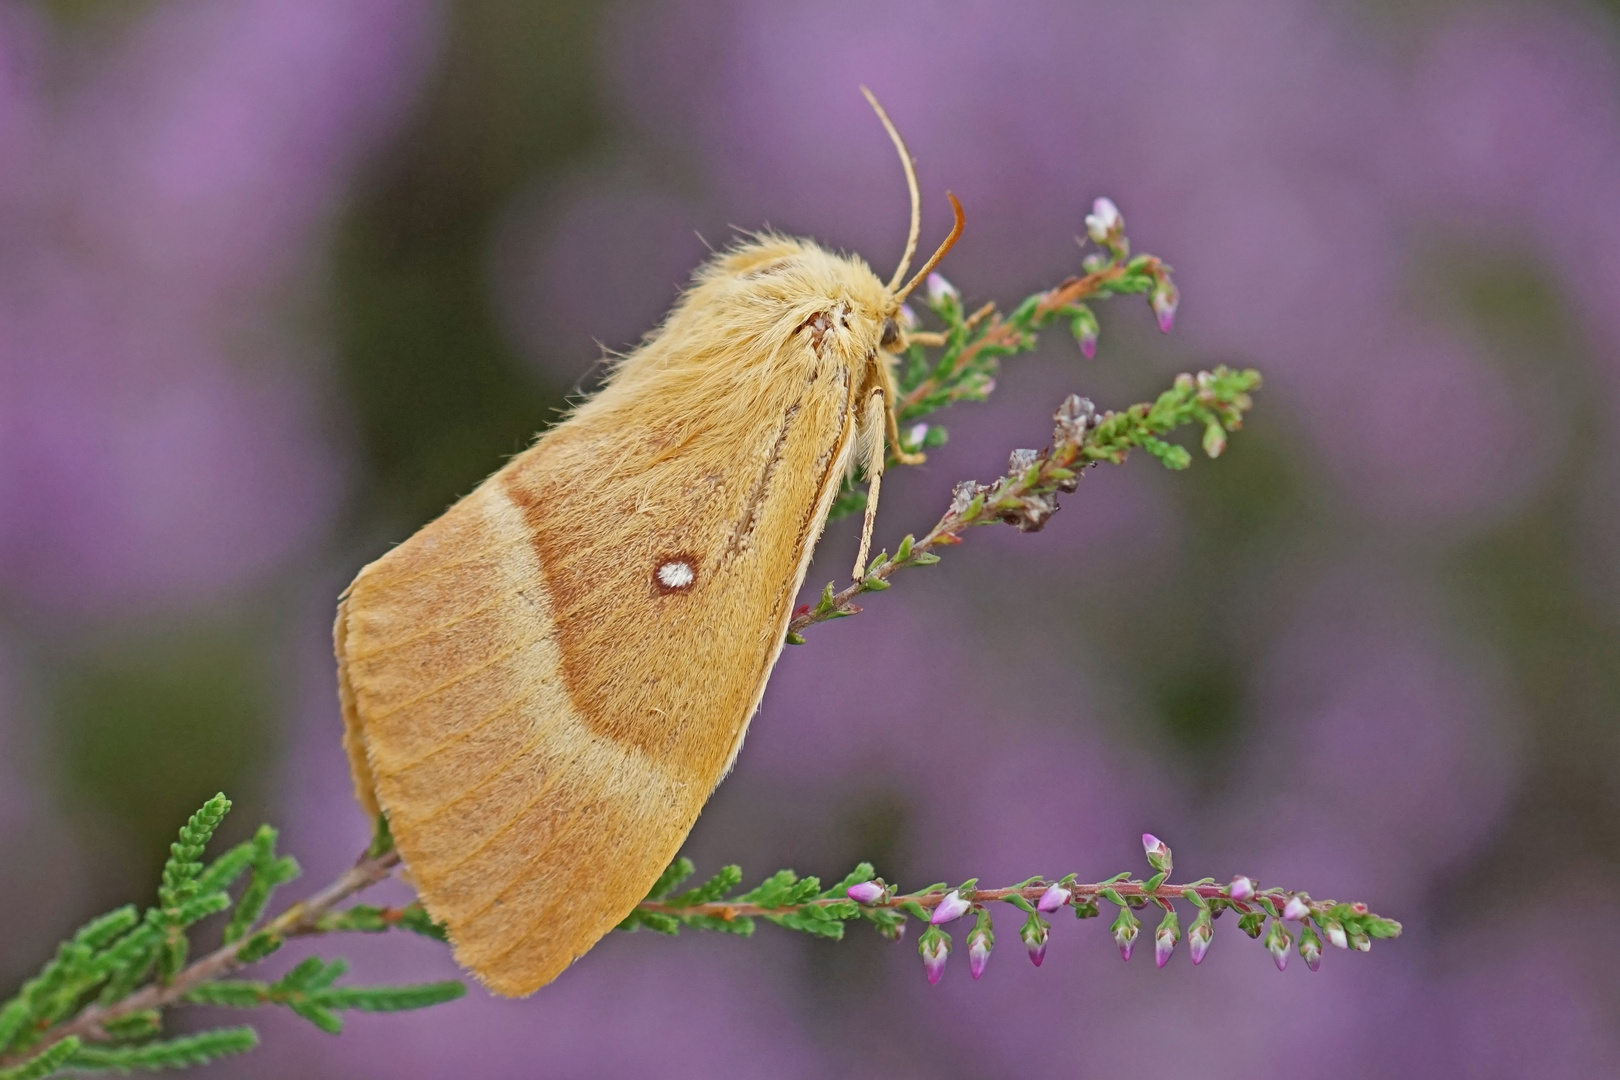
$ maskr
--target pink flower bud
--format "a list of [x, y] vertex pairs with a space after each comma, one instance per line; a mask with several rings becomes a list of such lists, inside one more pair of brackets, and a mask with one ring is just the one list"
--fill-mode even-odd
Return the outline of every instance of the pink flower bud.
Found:
[[1172, 868], [1172, 852], [1164, 842], [1152, 834], [1145, 832], [1142, 836], [1142, 841], [1147, 859], [1153, 870], [1168, 874]]
[[1278, 970], [1284, 972], [1288, 963], [1290, 947], [1292, 943], [1292, 936], [1284, 929], [1279, 921], [1273, 920], [1267, 933], [1264, 944], [1271, 953]]
[[907, 304], [902, 303], [899, 308], [897, 318], [900, 326], [908, 331], [916, 328], [918, 324], [918, 319], [913, 309]]
[[1083, 356], [1087, 359], [1094, 359], [1096, 355], [1098, 338], [1096, 331], [1088, 328], [1081, 333], [1077, 340]]
[[1128, 908], [1122, 908], [1111, 927], [1116, 944], [1119, 948], [1123, 960], [1129, 962], [1140, 930], [1140, 923]]
[[947, 961], [949, 949], [947, 939], [941, 935], [921, 943], [921, 953], [928, 982], [932, 985], [937, 985], [941, 978]]
[[1032, 963], [1038, 967], [1043, 963], [1049, 936], [1049, 924], [1037, 916], [1031, 915], [1020, 929], [1020, 936], [1026, 946]]
[[1205, 913], [1201, 913], [1190, 929], [1188, 935], [1190, 956], [1194, 965], [1200, 964], [1205, 955], [1212, 940], [1212, 925]]
[[1116, 205], [1106, 197], [1099, 197], [1094, 201], [1093, 212], [1084, 219], [1088, 236], [1096, 243], [1105, 243], [1116, 230], [1123, 230], [1123, 218]]
[[1150, 304], [1156, 316], [1161, 333], [1169, 333], [1173, 327], [1175, 315], [1179, 304], [1179, 292], [1166, 278], [1153, 291], [1150, 297]]
[[1055, 911], [1067, 904], [1072, 895], [1071, 891], [1058, 884], [1052, 884], [1045, 891], [1039, 899], [1036, 905], [1038, 911], [1045, 913]]
[[948, 300], [955, 301], [959, 299], [959, 292], [950, 282], [937, 272], [931, 272], [926, 279], [926, 294], [928, 302], [931, 306], [938, 307]]
[[1157, 930], [1155, 936], [1155, 960], [1158, 967], [1163, 968], [1169, 960], [1180, 938], [1179, 924], [1168, 916]]
[[857, 884], [848, 888], [846, 892], [848, 898], [860, 904], [869, 905], [882, 899], [885, 891], [882, 885], [872, 881]]
[[976, 981], [982, 976], [991, 953], [992, 942], [988, 934], [976, 933], [970, 936], [969, 946], [970, 975]]
[[1245, 901], [1252, 899], [1256, 894], [1255, 886], [1251, 879], [1241, 875], [1234, 878], [1228, 887], [1228, 894], [1232, 900]]
[[931, 924], [936, 926], [953, 921], [967, 913], [972, 904], [960, 895], [959, 891], [953, 890], [936, 906], [930, 920]]
[[1164, 967], [1173, 953], [1175, 946], [1175, 941], [1161, 935], [1155, 938], [1155, 958], [1156, 966], [1160, 968]]
[[1321, 942], [1309, 926], [1305, 926], [1298, 945], [1298, 950], [1310, 971], [1314, 972], [1320, 969], [1321, 958]]
[[1281, 914], [1284, 919], [1292, 921], [1302, 921], [1308, 918], [1311, 910], [1308, 904], [1298, 896], [1290, 898], [1284, 907]]

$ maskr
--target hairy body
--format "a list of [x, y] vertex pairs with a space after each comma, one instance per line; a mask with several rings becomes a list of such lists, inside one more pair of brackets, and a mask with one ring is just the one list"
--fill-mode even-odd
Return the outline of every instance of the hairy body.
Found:
[[373, 814], [384, 813], [426, 910], [447, 925], [458, 959], [498, 993], [523, 994], [545, 985], [629, 913], [678, 850], [712, 790], [730, 767], [781, 648], [795, 598], [839, 481], [854, 460], [881, 470], [891, 379], [882, 345], [893, 345], [898, 297], [859, 259], [834, 255], [807, 241], [763, 235], [710, 260], [659, 331], [617, 365], [601, 391], [438, 519], [360, 573], [341, 601], [335, 631], [348, 754], [359, 800]]

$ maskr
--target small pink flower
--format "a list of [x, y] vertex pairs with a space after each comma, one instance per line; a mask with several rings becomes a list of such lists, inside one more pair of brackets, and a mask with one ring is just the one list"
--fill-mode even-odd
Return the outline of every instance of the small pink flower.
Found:
[[1330, 943], [1340, 949], [1349, 949], [1349, 941], [1344, 928], [1342, 924], [1335, 920], [1330, 919], [1325, 924], [1324, 928]]
[[1283, 929], [1280, 922], [1273, 920], [1266, 936], [1264, 944], [1267, 950], [1271, 952], [1278, 970], [1282, 971], [1286, 970], [1292, 938], [1288, 932]]
[[1212, 925], [1207, 921], [1201, 919], [1195, 922], [1188, 935], [1190, 956], [1194, 965], [1200, 964], [1206, 953], [1212, 940]]
[[1309, 970], [1313, 972], [1319, 970], [1321, 959], [1321, 941], [1313, 935], [1302, 936], [1299, 945], [1299, 951]]
[[1156, 934], [1155, 949], [1155, 957], [1156, 965], [1160, 968], [1164, 967], [1171, 957], [1176, 946], [1176, 939], [1174, 935], [1162, 933]]
[[1256, 894], [1255, 886], [1252, 880], [1245, 876], [1234, 877], [1228, 888], [1228, 895], [1235, 901], [1246, 901], [1252, 899]]
[[1294, 921], [1303, 921], [1309, 917], [1311, 910], [1308, 904], [1298, 896], [1290, 897], [1282, 912], [1282, 917], [1287, 920]]
[[1123, 961], [1129, 962], [1134, 949], [1134, 944], [1139, 934], [1140, 924], [1134, 919], [1127, 923], [1116, 922], [1114, 929], [1114, 937]]
[[1045, 913], [1055, 911], [1067, 904], [1073, 894], [1069, 890], [1058, 884], [1052, 884], [1045, 891], [1039, 899], [1036, 905], [1038, 911]]
[[926, 294], [928, 302], [931, 306], [938, 307], [948, 300], [954, 301], [959, 299], [959, 293], [955, 286], [937, 272], [931, 272], [926, 279]]
[[1105, 243], [1116, 230], [1123, 230], [1123, 218], [1117, 206], [1107, 197], [1099, 197], [1094, 201], [1092, 213], [1086, 216], [1085, 221], [1088, 236], [1096, 243]]
[[1097, 351], [1098, 336], [1095, 330], [1087, 329], [1078, 337], [1078, 344], [1083, 356], [1087, 359], [1094, 359]]
[[991, 944], [988, 934], [975, 934], [970, 938], [969, 951], [970, 975], [976, 981], [982, 976], [991, 953]]
[[873, 904], [883, 898], [885, 890], [880, 884], [872, 881], [857, 884], [848, 888], [846, 892], [848, 898], [860, 904], [867, 905]]
[[1167, 279], [1151, 293], [1150, 304], [1155, 314], [1161, 332], [1168, 333], [1172, 330], [1176, 313], [1179, 303], [1179, 292]]
[[953, 890], [936, 906], [930, 920], [931, 925], [941, 925], [955, 920], [968, 912], [972, 904], [960, 895], [959, 891]]
[[1025, 944], [1032, 963], [1037, 967], [1041, 966], [1046, 952], [1049, 935], [1049, 925], [1037, 916], [1030, 916], [1020, 930], [1020, 936]]
[[1143, 833], [1142, 841], [1147, 859], [1151, 867], [1157, 872], [1169, 873], [1172, 868], [1172, 852], [1164, 842], [1150, 833]]
[[944, 937], [938, 937], [924, 943], [921, 952], [927, 979], [930, 985], [937, 985], [943, 974], [948, 956], [948, 946]]

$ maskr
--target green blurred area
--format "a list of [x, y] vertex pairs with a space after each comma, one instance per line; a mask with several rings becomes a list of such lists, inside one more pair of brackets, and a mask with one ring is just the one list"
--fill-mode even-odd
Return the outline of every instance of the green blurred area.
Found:
[[116, 894], [128, 887], [127, 874], [138, 877], [143, 895], [151, 889], [176, 828], [206, 799], [224, 787], [249, 811], [231, 824], [236, 832], [248, 829], [247, 819], [261, 811], [266, 766], [273, 763], [276, 723], [285, 706], [272, 673], [273, 640], [262, 626], [187, 624], [112, 640], [76, 653], [51, 672], [52, 721], [49, 740], [54, 782], [83, 829], [100, 838], [98, 885]]
[[[1550, 395], [1564, 433], [1562, 457], [1533, 500], [1518, 514], [1446, 555], [1442, 569], [1458, 622], [1491, 641], [1508, 661], [1512, 692], [1530, 720], [1525, 732], [1529, 764], [1518, 808], [1490, 861], [1481, 860], [1478, 872], [1537, 874], [1574, 862], [1618, 863], [1614, 830], [1620, 819], [1620, 791], [1612, 782], [1620, 741], [1620, 623], [1589, 587], [1590, 568], [1603, 554], [1583, 548], [1593, 498], [1613, 485], [1592, 448], [1603, 445], [1606, 425], [1595, 359], [1548, 276], [1520, 259], [1458, 247], [1439, 254], [1436, 276], [1450, 309], [1486, 342], [1486, 353], [1518, 385]], [[1543, 841], [1550, 829], [1567, 840], [1564, 849], [1550, 852]]]
[[592, 76], [599, 5], [575, 0], [544, 4], [485, 2], [455, 4], [441, 69], [418, 116], [347, 215], [336, 245], [338, 323], [345, 390], [360, 428], [368, 476], [362, 513], [394, 516], [414, 525], [432, 517], [479, 480], [503, 457], [522, 449], [561, 404], [563, 387], [548, 386], [503, 336], [489, 302], [488, 253], [495, 222], [520, 188], [544, 182], [590, 151], [603, 134]]

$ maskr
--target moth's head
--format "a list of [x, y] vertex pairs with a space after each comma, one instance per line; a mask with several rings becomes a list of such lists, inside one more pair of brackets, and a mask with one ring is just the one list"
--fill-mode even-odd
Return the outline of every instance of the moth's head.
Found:
[[811, 240], [766, 233], [750, 237], [709, 264], [699, 275], [699, 287], [716, 285], [739, 306], [767, 315], [772, 324], [785, 333], [810, 332], [817, 354], [834, 355], [854, 368], [882, 348], [895, 348], [901, 333], [896, 318], [899, 303], [893, 293], [862, 258], [830, 251]]

